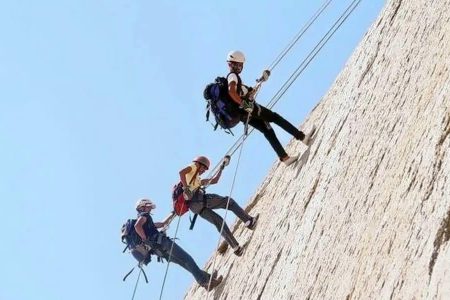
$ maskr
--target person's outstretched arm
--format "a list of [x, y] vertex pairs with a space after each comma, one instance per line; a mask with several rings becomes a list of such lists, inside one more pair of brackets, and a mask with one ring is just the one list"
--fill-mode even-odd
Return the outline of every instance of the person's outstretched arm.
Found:
[[201, 184], [202, 186], [211, 185], [218, 183], [219, 180], [221, 176], [223, 168], [220, 168], [218, 172], [217, 172], [215, 176], [209, 179], [203, 179], [201, 180]]
[[175, 216], [175, 212], [172, 211], [162, 222], [156, 222], [154, 223], [156, 228], [161, 228], [166, 226], [172, 221]]

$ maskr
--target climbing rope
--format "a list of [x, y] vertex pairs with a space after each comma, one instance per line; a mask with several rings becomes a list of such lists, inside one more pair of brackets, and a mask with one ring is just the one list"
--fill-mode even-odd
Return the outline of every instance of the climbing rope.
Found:
[[348, 6], [344, 12], [336, 21], [332, 26], [308, 55], [301, 63], [295, 71], [291, 75], [289, 78], [278, 91], [273, 97], [269, 103], [268, 102], [268, 107], [271, 108], [277, 103], [289, 88], [317, 55], [320, 51], [334, 34], [342, 25], [356, 8], [362, 0], [353, 0], [353, 2]]
[[[363, 0], [353, 0], [353, 1], [314, 48], [291, 75], [273, 97], [267, 106], [271, 109], [281, 98], [289, 88], [303, 72], [310, 63], [317, 55], [335, 33], [339, 29], [360, 3]], [[238, 139], [228, 150], [224, 156], [231, 156], [239, 149], [240, 149], [237, 163], [227, 203], [224, 219], [221, 227], [217, 249], [218, 248], [225, 223], [229, 206], [229, 202], [233, 191], [239, 165], [244, 142], [249, 135], [253, 132], [254, 128], [252, 128], [245, 134], [241, 135]], [[269, 71], [275, 68], [278, 64], [286, 55], [323, 12], [328, 5], [333, 1], [329, 0], [322, 5], [322, 6], [301, 30], [269, 67]], [[169, 258], [160, 294], [160, 300], [162, 299], [163, 292], [168, 271], [173, 248], [173, 244], [178, 232], [181, 216], [179, 216], [169, 256]], [[222, 163], [218, 163], [210, 172], [209, 175], [217, 173]], [[213, 259], [213, 268], [211, 274], [214, 271], [216, 255]], [[209, 288], [212, 279], [211, 277], [207, 288]]]
[[181, 216], [178, 216], [177, 225], [175, 230], [174, 237], [172, 240], [171, 247], [169, 253], [169, 257], [167, 261], [167, 264], [163, 280], [160, 293], [159, 299], [161, 300], [162, 298], [163, 293], [168, 272], [174, 245], [176, 237], [178, 232], [181, 219]]
[[[244, 143], [241, 143], [238, 158], [235, 169], [229, 194], [227, 200], [227, 202], [225, 210], [225, 214], [222, 222], [218, 241], [216, 249], [216, 252], [218, 248], [219, 248], [221, 240], [222, 233], [225, 225], [226, 223], [227, 214], [229, 210], [229, 205], [234, 188], [235, 182], [237, 177], [238, 169], [239, 166]], [[213, 274], [215, 267], [215, 259], [214, 257], [213, 262], [211, 274]], [[209, 290], [212, 280], [212, 276], [210, 276], [210, 279], [208, 285], [208, 290]], [[208, 295], [207, 300], [209, 297]]]
[[134, 300], [135, 295], [139, 281], [141, 274], [142, 271], [141, 268], [137, 278], [134, 289], [133, 294], [131, 300]]
[[304, 34], [314, 23], [328, 6], [333, 0], [328, 0], [323, 4], [309, 20], [300, 30], [295, 36], [288, 44], [285, 48], [270, 65], [268, 69], [272, 71], [293, 47]]

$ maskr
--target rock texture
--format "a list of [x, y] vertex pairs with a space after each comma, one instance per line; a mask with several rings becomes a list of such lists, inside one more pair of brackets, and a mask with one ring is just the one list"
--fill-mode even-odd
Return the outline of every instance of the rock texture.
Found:
[[[239, 222], [235, 224], [235, 233], [239, 241], [251, 240], [244, 257], [238, 258], [229, 250], [222, 256], [215, 256], [215, 266], [226, 279], [216, 290], [209, 293], [194, 284], [185, 299], [333, 299], [450, 299], [450, 74], [450, 0], [394, 0], [387, 3], [385, 9], [369, 31], [328, 93], [312, 112], [303, 126], [309, 128], [314, 122], [319, 128], [312, 146], [307, 150], [303, 144], [293, 141], [289, 146], [291, 152], [306, 150], [301, 162], [288, 168], [276, 163], [247, 208], [253, 213], [260, 213], [260, 224], [254, 232], [245, 229]], [[207, 266], [210, 270], [214, 255]]]

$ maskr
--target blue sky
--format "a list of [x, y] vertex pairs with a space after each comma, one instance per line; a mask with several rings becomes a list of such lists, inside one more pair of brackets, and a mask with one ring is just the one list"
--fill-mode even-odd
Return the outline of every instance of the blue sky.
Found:
[[[237, 138], [214, 130], [205, 120], [202, 94], [204, 86], [216, 77], [227, 73], [225, 59], [228, 51], [238, 49], [246, 53], [247, 59], [242, 78], [249, 86], [274, 59], [319, 7], [322, 1], [133, 1], [102, 0], [94, 1], [34, 1], [18, 0], [4, 2], [0, 11], [0, 225], [3, 230], [3, 241], [0, 250], [0, 300], [130, 299], [137, 273], [123, 283], [121, 278], [134, 264], [133, 257], [121, 253], [120, 226], [126, 219], [135, 216], [134, 204], [139, 197], [148, 196], [157, 203], [155, 220], [163, 219], [171, 210], [171, 187], [177, 180], [178, 171], [199, 154], [207, 155], [215, 164]], [[383, 6], [384, 0], [365, 0], [273, 109], [298, 125], [324, 95]], [[266, 104], [295, 68], [351, 1], [334, 1], [314, 26], [274, 71], [258, 96], [258, 102]], [[244, 206], [277, 158], [262, 134], [254, 133], [245, 144], [233, 197]], [[187, 230], [189, 219], [184, 216], [178, 236], [180, 243], [202, 267], [217, 245], [218, 234], [213, 227], [199, 218], [194, 231]], [[171, 264], [163, 299], [181, 299], [193, 281], [193, 277], [178, 266]], [[150, 284], [140, 283], [135, 299], [158, 299], [166, 265], [152, 262], [147, 271]], [[236, 161], [234, 159], [218, 185], [208, 188], [211, 193], [228, 194]], [[276, 127], [280, 139], [285, 145], [291, 137]], [[243, 130], [241, 126], [234, 131], [239, 135]], [[175, 221], [168, 234], [173, 236]]]

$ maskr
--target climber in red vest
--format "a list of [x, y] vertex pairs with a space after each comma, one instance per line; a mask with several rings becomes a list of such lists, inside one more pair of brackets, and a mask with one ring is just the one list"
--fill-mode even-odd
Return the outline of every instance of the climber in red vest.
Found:
[[[241, 107], [241, 121], [250, 125], [262, 133], [263, 133], [277, 154], [280, 160], [288, 166], [297, 160], [298, 156], [289, 156], [286, 152], [276, 136], [274, 131], [269, 123], [275, 123], [289, 133], [296, 139], [301, 141], [308, 146], [315, 131], [314, 125], [310, 132], [306, 134], [298, 129], [280, 115], [257, 103], [254, 99], [256, 90], [243, 84], [239, 74], [242, 72], [245, 60], [244, 54], [240, 51], [231, 51], [227, 57], [227, 61], [230, 72], [227, 77], [228, 83], [228, 92], [231, 99]], [[270, 71], [265, 70], [260, 81], [266, 81], [270, 75]]]
[[232, 211], [245, 225], [248, 229], [253, 230], [256, 225], [258, 216], [252, 217], [241, 208], [232, 198], [221, 196], [216, 194], [206, 193], [205, 188], [212, 184], [216, 184], [219, 180], [224, 167], [229, 163], [229, 157], [225, 158], [217, 174], [213, 177], [209, 179], [201, 179], [201, 175], [208, 170], [210, 166], [210, 162], [208, 158], [204, 156], [199, 156], [194, 159], [192, 164], [182, 169], [179, 173], [183, 188], [185, 198], [189, 204], [189, 209], [193, 212], [199, 215], [206, 220], [216, 226], [217, 229], [220, 233], [223, 223], [223, 229], [221, 233], [226, 242], [233, 248], [234, 252], [237, 256], [241, 256], [244, 250], [234, 237], [229, 228], [220, 215], [213, 211], [215, 209], [226, 209], [228, 203], [228, 209]]

